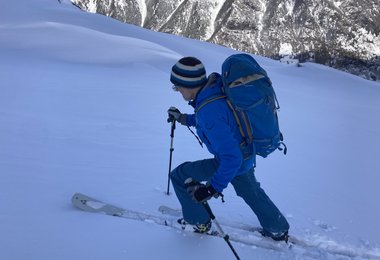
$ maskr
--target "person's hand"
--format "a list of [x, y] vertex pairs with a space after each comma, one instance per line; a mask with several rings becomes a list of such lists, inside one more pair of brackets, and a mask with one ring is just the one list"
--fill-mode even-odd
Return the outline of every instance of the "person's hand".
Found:
[[208, 183], [207, 185], [197, 182], [195, 182], [190, 178], [185, 181], [185, 184], [187, 188], [187, 192], [191, 195], [193, 200], [199, 203], [201, 203], [205, 202], [213, 197], [218, 199], [219, 194], [212, 186], [212, 185]]
[[177, 121], [183, 125], [187, 125], [187, 124], [186, 120], [187, 116], [186, 114], [182, 114], [179, 109], [178, 109], [175, 107], [170, 107], [167, 112], [168, 112], [168, 117], [167, 121], [170, 122]]
[[175, 120], [179, 121], [180, 115], [181, 117], [181, 112], [175, 107], [170, 107], [167, 112], [168, 112], [168, 117], [169, 115], [168, 122], [171, 122]]

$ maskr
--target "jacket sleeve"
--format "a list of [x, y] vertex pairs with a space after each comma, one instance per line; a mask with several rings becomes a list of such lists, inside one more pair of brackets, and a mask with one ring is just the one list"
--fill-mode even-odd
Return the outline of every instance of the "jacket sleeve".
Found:
[[238, 141], [234, 136], [234, 134], [227, 116], [226, 110], [222, 108], [215, 102], [202, 109], [197, 115], [199, 128], [201, 128], [205, 139], [209, 142], [208, 147], [211, 153], [215, 155], [219, 162], [219, 167], [213, 176], [210, 181], [211, 185], [220, 193], [236, 175], [242, 165], [243, 159]]
[[186, 122], [187, 126], [196, 126], [195, 114], [186, 114]]

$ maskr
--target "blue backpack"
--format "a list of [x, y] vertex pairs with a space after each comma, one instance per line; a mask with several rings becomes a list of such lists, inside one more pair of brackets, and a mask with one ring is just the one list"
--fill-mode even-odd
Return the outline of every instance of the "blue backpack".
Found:
[[[245, 159], [252, 155], [254, 149], [256, 154], [265, 158], [276, 149], [283, 150], [286, 155], [287, 149], [283, 141], [283, 136], [279, 129], [279, 125], [277, 113], [279, 106], [272, 84], [265, 70], [258, 64], [254, 58], [246, 54], [236, 54], [228, 57], [222, 64], [222, 71], [223, 91], [225, 96], [213, 97], [206, 101], [200, 106], [202, 107], [208, 103], [221, 98], [226, 98], [227, 103], [233, 112], [236, 121], [243, 139], [241, 146]], [[254, 145], [253, 150], [252, 147], [252, 142]]]
[[245, 54], [235, 54], [227, 58], [222, 65], [222, 70], [223, 90], [227, 98], [227, 102], [233, 112], [243, 138], [247, 144], [254, 142], [256, 154], [265, 158], [276, 149], [283, 150], [285, 155], [287, 150], [283, 140], [283, 134], [280, 132], [277, 111], [280, 107], [274, 90], [271, 82], [266, 72], [256, 61], [252, 56]]

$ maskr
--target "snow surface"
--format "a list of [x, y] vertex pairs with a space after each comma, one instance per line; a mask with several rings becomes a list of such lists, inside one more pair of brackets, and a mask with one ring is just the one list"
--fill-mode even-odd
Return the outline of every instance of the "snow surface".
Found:
[[215, 27], [215, 22], [219, 13], [225, 2], [225, 0], [217, 0], [212, 2], [211, 1], [212, 8], [213, 6], [212, 11], [209, 19], [210, 23], [207, 28], [206, 31], [206, 35], [203, 37], [206, 39], [210, 39], [214, 33], [216, 28]]
[[147, 7], [145, 1], [146, 0], [137, 0], [137, 2], [139, 6], [140, 12], [142, 17], [141, 18], [141, 25], [139, 26], [143, 27], [147, 14]]
[[[170, 125], [166, 123], [166, 109], [173, 105], [188, 113], [192, 111], [178, 94], [173, 92], [169, 80], [170, 67], [182, 56], [193, 55], [204, 61], [208, 72], [219, 71], [221, 63], [233, 50], [206, 43], [151, 31], [112, 20], [108, 17], [83, 12], [65, 1], [45, 0], [1, 1], [0, 13], [0, 192], [0, 260], [37, 259], [234, 259], [223, 239], [181, 232], [153, 224], [82, 212], [72, 207], [70, 200], [74, 192], [81, 192], [125, 208], [156, 215], [161, 204], [179, 208], [175, 194], [168, 196], [164, 194], [166, 190], [170, 139]], [[380, 215], [379, 190], [380, 168], [380, 85], [321, 65], [307, 63], [302, 67], [284, 64], [257, 56], [258, 61], [266, 68], [272, 79], [281, 105], [280, 120], [288, 148], [288, 156], [277, 152], [267, 159], [259, 159], [256, 174], [263, 187], [287, 217], [291, 225], [291, 234], [309, 241], [333, 247], [337, 245], [356, 252], [366, 251], [372, 253], [374, 259], [380, 259], [379, 223]], [[234, 243], [235, 247], [242, 259], [348, 259], [342, 256], [327, 254], [322, 251], [300, 251], [278, 252]], [[229, 185], [225, 192], [226, 204], [216, 200], [210, 202], [216, 216], [236, 222], [258, 225], [257, 219]], [[202, 149], [185, 127], [178, 127], [175, 132], [173, 164], [210, 157], [206, 150]]]

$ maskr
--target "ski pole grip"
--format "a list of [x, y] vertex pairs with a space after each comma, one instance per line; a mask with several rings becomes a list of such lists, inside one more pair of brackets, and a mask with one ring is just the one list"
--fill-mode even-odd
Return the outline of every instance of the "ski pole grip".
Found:
[[174, 121], [175, 121], [175, 119], [173, 115], [169, 114], [168, 115], [167, 122], [170, 123]]

